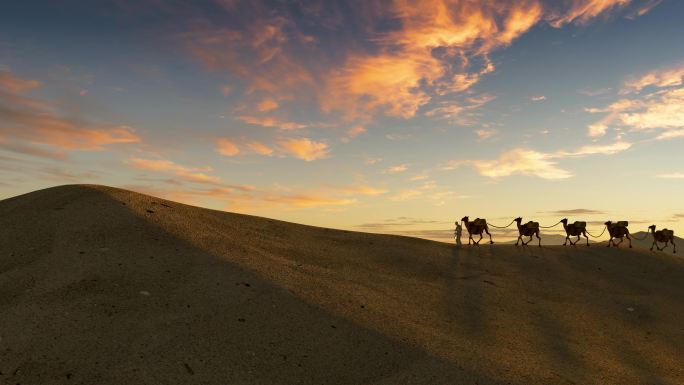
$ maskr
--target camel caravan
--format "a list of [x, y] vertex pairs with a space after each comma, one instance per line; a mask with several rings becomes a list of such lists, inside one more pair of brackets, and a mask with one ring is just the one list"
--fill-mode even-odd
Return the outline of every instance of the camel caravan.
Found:
[[[469, 233], [468, 244], [479, 245], [485, 233], [489, 236], [489, 244], [495, 244], [489, 231], [489, 226], [501, 229], [509, 228], [515, 222], [518, 230], [518, 237], [514, 246], [526, 246], [536, 237], [538, 241], [538, 246], [542, 248], [540, 232], [540, 228], [553, 228], [561, 223], [566, 234], [564, 246], [568, 245], [574, 246], [584, 237], [586, 241], [586, 246], [589, 247], [589, 236], [600, 238], [603, 232], [596, 237], [587, 231], [587, 221], [576, 221], [570, 224], [567, 218], [563, 218], [553, 226], [540, 226], [539, 222], [529, 221], [523, 224], [521, 217], [516, 217], [508, 226], [495, 226], [488, 223], [486, 219], [480, 218], [470, 221], [468, 216], [464, 216], [460, 222], [455, 222], [456, 228], [455, 234], [457, 245], [461, 246], [461, 222]], [[626, 237], [630, 248], [632, 248], [632, 236], [628, 230], [629, 221], [606, 221], [604, 231], [608, 232], [609, 238], [606, 247], [619, 247]], [[674, 253], [676, 253], [676, 246], [674, 242], [674, 231], [666, 229], [656, 231], [656, 225], [651, 225], [648, 229], [653, 238], [653, 243], [650, 250], [655, 247], [658, 251], [662, 251], [672, 243]], [[479, 239], [475, 242], [474, 235], [479, 235]], [[526, 242], [522, 237], [530, 237]], [[658, 244], [665, 243], [661, 248]], [[573, 243], [572, 237], [576, 237]], [[634, 238], [640, 241], [644, 239]]]

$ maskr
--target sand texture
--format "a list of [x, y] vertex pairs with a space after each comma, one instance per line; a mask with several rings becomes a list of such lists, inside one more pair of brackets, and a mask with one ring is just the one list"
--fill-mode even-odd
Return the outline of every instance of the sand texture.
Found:
[[202, 209], [110, 187], [75, 185], [51, 188], [0, 201], [0, 384], [521, 384], [684, 384], [684, 262], [674, 254], [650, 252], [644, 248], [566, 247], [519, 247], [499, 245], [457, 249], [452, 245], [413, 238], [324, 229], [256, 217]]

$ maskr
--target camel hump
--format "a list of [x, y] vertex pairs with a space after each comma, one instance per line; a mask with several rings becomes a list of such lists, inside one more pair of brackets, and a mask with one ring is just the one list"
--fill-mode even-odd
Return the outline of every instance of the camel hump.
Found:
[[673, 237], [674, 235], [674, 231], [672, 230], [664, 229], [662, 230], [664, 235], [666, 236]]
[[539, 228], [539, 222], [537, 222], [529, 221], [525, 226], [529, 228]]
[[619, 221], [614, 225], [621, 227], [627, 227], [628, 225], [628, 221]]
[[575, 221], [574, 224], [575, 227], [580, 228], [586, 228], [587, 222], [585, 221]]
[[473, 222], [475, 225], [480, 226], [485, 226], [486, 224], [486, 219], [476, 218]]

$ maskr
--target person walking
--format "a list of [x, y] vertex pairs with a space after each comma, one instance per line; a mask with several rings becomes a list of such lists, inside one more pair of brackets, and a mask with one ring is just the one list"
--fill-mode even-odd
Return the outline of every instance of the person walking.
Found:
[[455, 226], [454, 235], [457, 246], [461, 247], [460, 246], [462, 245], [461, 240], [462, 230], [462, 226], [459, 222], [455, 222]]

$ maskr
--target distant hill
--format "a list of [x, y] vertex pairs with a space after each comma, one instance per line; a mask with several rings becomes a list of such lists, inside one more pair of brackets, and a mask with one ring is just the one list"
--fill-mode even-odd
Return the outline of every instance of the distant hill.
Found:
[[502, 245], [457, 248], [452, 244], [407, 237], [334, 230], [199, 208], [106, 186], [76, 185], [46, 189], [0, 201], [0, 384], [417, 384], [684, 384], [684, 260], [667, 253], [652, 253], [642, 249], [548, 246], [543, 248]]

